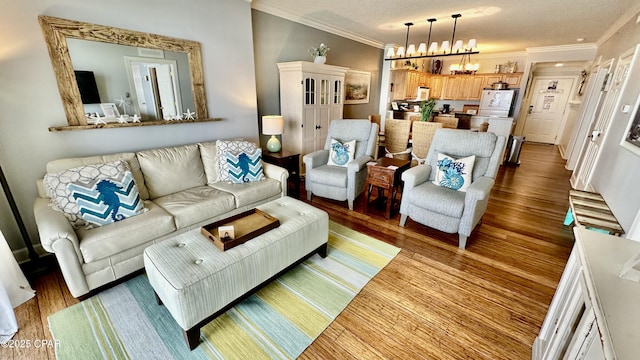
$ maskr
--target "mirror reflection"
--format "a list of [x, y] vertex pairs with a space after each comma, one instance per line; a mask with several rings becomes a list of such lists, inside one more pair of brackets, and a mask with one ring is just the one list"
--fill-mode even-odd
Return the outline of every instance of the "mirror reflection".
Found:
[[83, 105], [85, 114], [99, 113], [102, 117], [106, 116], [99, 103], [115, 103], [121, 115], [132, 116], [136, 114], [144, 121], [173, 119], [177, 116], [195, 109], [191, 88], [187, 53], [150, 49], [69, 38], [67, 42]]

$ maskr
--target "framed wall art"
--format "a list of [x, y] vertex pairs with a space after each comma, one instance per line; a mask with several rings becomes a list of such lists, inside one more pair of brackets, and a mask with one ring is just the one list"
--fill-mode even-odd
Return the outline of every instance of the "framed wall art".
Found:
[[358, 104], [369, 103], [369, 98], [371, 78], [371, 72], [348, 70], [345, 75], [345, 104]]

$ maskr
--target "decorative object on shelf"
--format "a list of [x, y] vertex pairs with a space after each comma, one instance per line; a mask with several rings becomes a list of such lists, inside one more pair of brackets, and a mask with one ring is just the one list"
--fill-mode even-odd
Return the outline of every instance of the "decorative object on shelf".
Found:
[[189, 120], [194, 120], [194, 117], [195, 113], [189, 110], [191, 109], [187, 108], [187, 111], [182, 115], [184, 115], [184, 119]]
[[140, 123], [140, 116], [138, 114], [134, 114], [132, 118], [132, 122], [135, 123]]
[[[444, 40], [438, 53], [438, 42], [431, 42], [432, 23], [438, 20], [434, 18], [426, 19], [430, 23], [428, 39], [426, 43], [420, 43], [416, 51], [415, 45], [408, 43], [410, 27], [415, 24], [408, 22], [404, 24], [407, 28], [405, 43], [405, 47], [401, 47], [395, 52], [393, 48], [388, 48], [385, 61], [401, 60], [421, 58], [431, 58], [435, 57], [463, 55], [464, 62], [464, 56], [468, 56], [472, 54], [479, 54], [479, 51], [473, 51], [477, 46], [476, 39], [470, 39], [464, 48], [462, 40], [455, 41], [455, 34], [457, 23], [457, 19], [463, 15], [460, 14], [454, 14], [450, 16], [454, 19], [454, 24], [451, 42]], [[430, 44], [427, 51], [427, 43]]]
[[431, 119], [434, 107], [435, 107], [436, 103], [435, 99], [431, 98], [431, 99], [424, 101], [420, 104], [420, 107], [421, 121], [431, 121]]
[[330, 48], [328, 47], [323, 43], [322, 42], [318, 48], [314, 47], [309, 47], [308, 51], [314, 59], [314, 63], [323, 64], [326, 62], [326, 56]]
[[90, 119], [92, 119], [94, 125], [102, 124], [106, 124], [106, 120], [105, 122], [104, 118], [100, 117], [100, 114], [96, 112], [95, 115], [90, 116]]
[[123, 114], [118, 117], [118, 123], [128, 123], [127, 118], [128, 120], [128, 115], [125, 115]]
[[264, 135], [271, 135], [271, 136], [266, 145], [267, 149], [271, 152], [279, 152], [282, 147], [280, 142], [275, 135], [279, 135], [283, 134], [284, 130], [284, 120], [282, 116], [278, 115], [270, 115], [262, 117], [262, 131]]
[[121, 96], [119, 99], [115, 100], [120, 108], [121, 106], [124, 115], [127, 115], [128, 112], [126, 108], [131, 106], [130, 99], [128, 96]]
[[100, 106], [103, 112], [105, 118], [115, 119], [116, 118], [120, 115], [115, 103], [101, 103]]
[[371, 76], [371, 72], [348, 70], [345, 75], [345, 97], [344, 104], [358, 104], [369, 103], [369, 99]]

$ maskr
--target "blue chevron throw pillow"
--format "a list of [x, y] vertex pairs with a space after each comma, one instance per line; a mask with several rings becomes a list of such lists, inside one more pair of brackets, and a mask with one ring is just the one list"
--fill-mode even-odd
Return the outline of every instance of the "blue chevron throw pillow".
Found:
[[122, 220], [137, 215], [146, 211], [130, 171], [126, 171], [115, 178], [97, 179], [87, 183], [79, 182], [71, 182], [68, 187], [79, 208], [81, 217], [89, 223], [99, 226], [105, 225]]
[[225, 154], [227, 160], [229, 173], [229, 180], [233, 183], [242, 183], [258, 181], [264, 179], [262, 162], [261, 157], [263, 151], [259, 148], [252, 152], [241, 152], [237, 153], [229, 152]]

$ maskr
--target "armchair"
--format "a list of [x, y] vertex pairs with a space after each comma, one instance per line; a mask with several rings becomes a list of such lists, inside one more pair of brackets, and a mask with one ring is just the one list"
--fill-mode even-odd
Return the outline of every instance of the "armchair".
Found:
[[[356, 197], [364, 191], [367, 175], [367, 162], [372, 161], [376, 145], [376, 138], [378, 134], [378, 125], [367, 120], [333, 120], [329, 127], [324, 149], [304, 155], [303, 160], [306, 169], [305, 184], [308, 200], [311, 201], [313, 195], [341, 201], [347, 200], [349, 209], [353, 211], [353, 203]], [[332, 139], [336, 139], [342, 143], [356, 139], [355, 158], [344, 166], [328, 165], [328, 162]]]
[[[497, 136], [493, 133], [482, 133], [450, 129], [441, 129], [436, 132], [424, 165], [419, 165], [405, 171], [402, 176], [404, 186], [400, 208], [401, 215], [400, 226], [405, 226], [408, 217], [419, 223], [447, 233], [459, 233], [459, 248], [464, 250], [468, 238], [475, 227], [480, 221], [487, 208], [490, 191], [494, 184], [496, 175], [503, 156], [506, 140], [504, 136]], [[471, 176], [471, 182], [465, 191], [458, 191], [434, 184], [439, 153], [448, 155], [456, 159], [475, 155], [475, 160]]]

